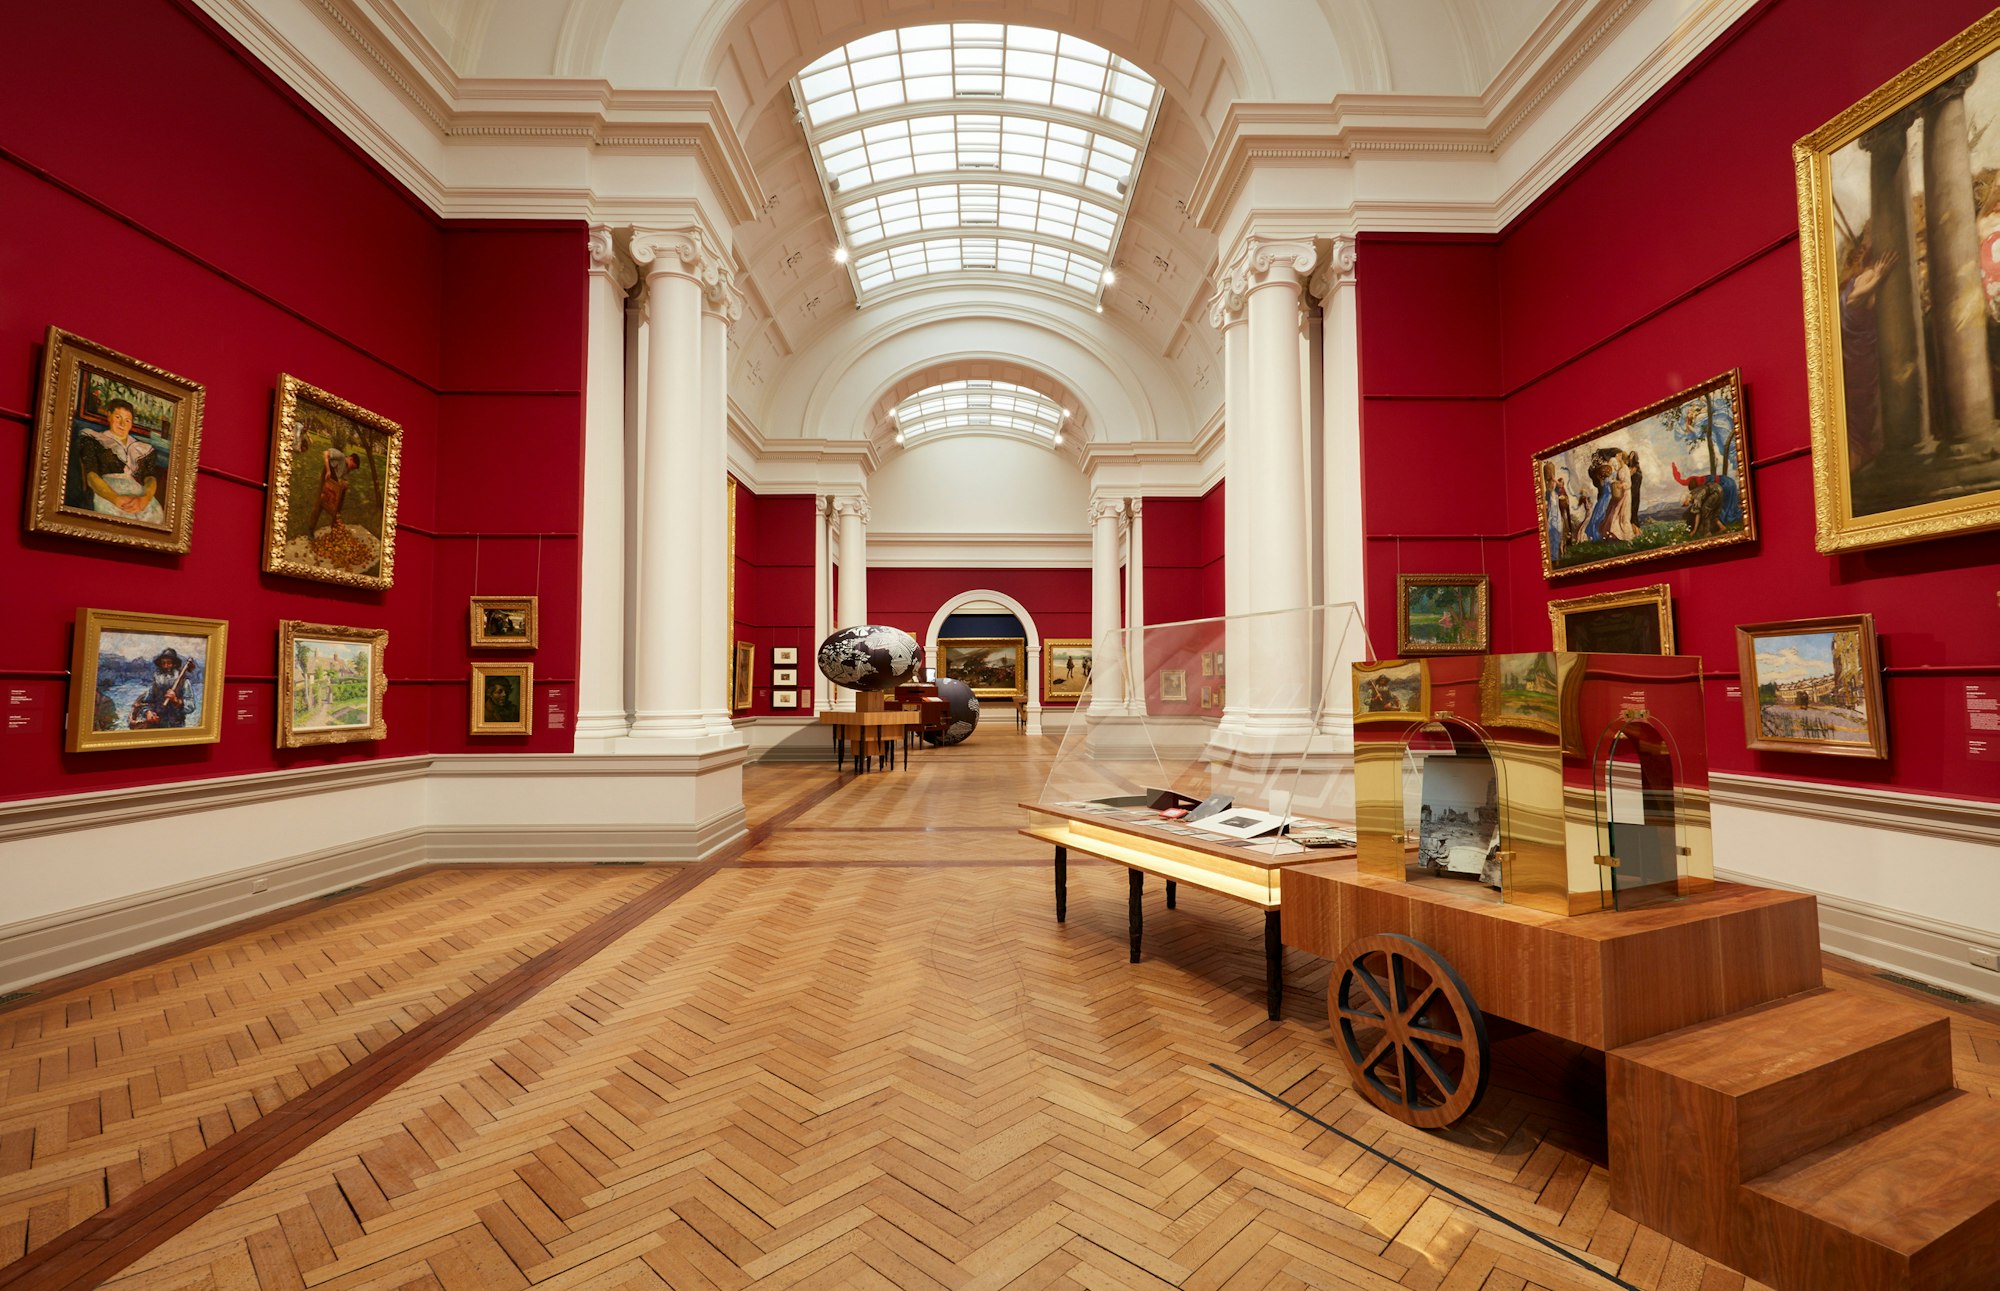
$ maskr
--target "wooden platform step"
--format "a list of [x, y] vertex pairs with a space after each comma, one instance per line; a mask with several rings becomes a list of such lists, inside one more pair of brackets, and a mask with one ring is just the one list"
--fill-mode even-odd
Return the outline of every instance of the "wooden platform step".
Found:
[[1876, 1287], [1923, 1291], [2000, 1286], [2000, 1101], [1954, 1090], [1753, 1180], [1743, 1189], [1745, 1226], [1750, 1230], [1741, 1269], [1769, 1282], [1771, 1270], [1786, 1270], [1798, 1285]]

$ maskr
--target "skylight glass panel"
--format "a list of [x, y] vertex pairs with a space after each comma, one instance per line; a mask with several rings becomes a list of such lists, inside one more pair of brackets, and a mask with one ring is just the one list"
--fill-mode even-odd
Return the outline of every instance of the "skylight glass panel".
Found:
[[1064, 410], [1055, 401], [1037, 391], [1012, 383], [983, 380], [958, 380], [930, 387], [903, 400], [892, 413], [898, 431], [905, 439], [946, 430], [999, 429], [1034, 435], [1051, 440], [1061, 431], [1065, 418]]
[[1160, 95], [1158, 84], [1139, 68], [1093, 43], [1043, 29], [988, 23], [922, 25], [868, 36], [829, 53], [799, 73], [794, 90], [837, 226], [851, 251], [850, 269], [859, 295], [931, 273], [991, 272], [1023, 275], [1096, 296], [1115, 248]]

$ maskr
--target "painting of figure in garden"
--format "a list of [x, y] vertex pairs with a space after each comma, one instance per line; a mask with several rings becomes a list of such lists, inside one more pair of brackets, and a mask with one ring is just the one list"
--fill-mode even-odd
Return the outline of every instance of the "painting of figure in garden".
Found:
[[1755, 532], [1742, 417], [1739, 375], [1734, 370], [1544, 451], [1534, 461], [1545, 575], [1565, 574], [1750, 540]]

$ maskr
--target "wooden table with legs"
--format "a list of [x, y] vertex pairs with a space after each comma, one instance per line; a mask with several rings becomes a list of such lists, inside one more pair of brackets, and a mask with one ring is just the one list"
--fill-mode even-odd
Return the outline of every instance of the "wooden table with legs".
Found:
[[836, 764], [845, 764], [847, 757], [847, 746], [851, 739], [854, 746], [854, 768], [857, 773], [867, 770], [870, 762], [893, 764], [897, 744], [900, 736], [905, 747], [904, 765], [907, 770], [908, 734], [922, 721], [920, 712], [897, 709], [880, 711], [854, 711], [824, 710], [818, 714], [818, 723], [833, 727]]
[[1263, 910], [1268, 1015], [1277, 1020], [1283, 997], [1281, 909], [1283, 871], [1292, 865], [1353, 856], [1352, 849], [1302, 850], [1275, 856], [1267, 846], [1232, 846], [1222, 838], [1176, 833], [1144, 821], [1115, 820], [1072, 804], [1020, 804], [1025, 810], [1054, 818], [1049, 824], [1020, 829], [1020, 834], [1053, 845], [1056, 916], [1059, 923], [1067, 921], [1067, 863], [1072, 852], [1128, 867], [1130, 962], [1141, 961], [1144, 876], [1150, 874], [1165, 880], [1167, 909], [1177, 908], [1177, 887], [1183, 883]]

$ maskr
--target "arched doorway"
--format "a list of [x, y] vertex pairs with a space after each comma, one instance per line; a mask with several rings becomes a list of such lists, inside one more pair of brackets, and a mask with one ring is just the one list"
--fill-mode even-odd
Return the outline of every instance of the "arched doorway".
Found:
[[925, 636], [926, 659], [935, 667], [940, 633], [947, 620], [955, 613], [968, 612], [983, 603], [998, 606], [1015, 617], [1022, 625], [1026, 638], [1026, 657], [1023, 682], [1027, 735], [1034, 736], [1042, 735], [1041, 680], [1042, 638], [1032, 615], [1022, 603], [1005, 593], [990, 589], [970, 589], [945, 600], [934, 614]]

